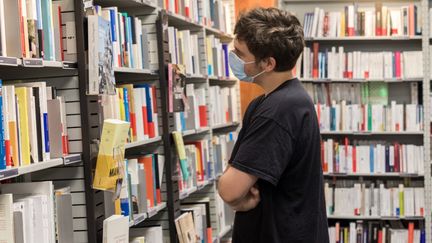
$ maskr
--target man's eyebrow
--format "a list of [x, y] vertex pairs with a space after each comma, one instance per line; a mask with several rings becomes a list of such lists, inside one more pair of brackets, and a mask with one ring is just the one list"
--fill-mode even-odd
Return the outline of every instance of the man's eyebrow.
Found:
[[234, 47], [236, 54], [241, 55], [239, 56], [243, 56], [243, 53], [236, 47]]

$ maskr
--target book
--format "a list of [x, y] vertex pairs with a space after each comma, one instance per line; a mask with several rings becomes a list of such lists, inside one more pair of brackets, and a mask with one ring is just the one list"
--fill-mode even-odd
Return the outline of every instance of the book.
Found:
[[60, 188], [55, 190], [56, 220], [56, 240], [60, 243], [70, 243], [74, 242], [73, 225], [72, 199], [71, 188], [67, 187], [65, 188]]
[[131, 125], [127, 122], [112, 119], [108, 119], [104, 121], [101, 138], [101, 142], [99, 146], [99, 152], [96, 165], [96, 169], [93, 183], [93, 187], [102, 190], [111, 190], [115, 188], [118, 182], [119, 176], [119, 162], [122, 162], [124, 158], [124, 145]]
[[88, 52], [89, 60], [89, 75], [88, 94], [115, 94], [115, 82], [113, 60], [113, 49], [112, 44], [110, 22], [97, 15], [90, 15], [88, 18], [88, 32], [89, 54]]
[[112, 215], [104, 220], [103, 223], [103, 242], [109, 243], [124, 242], [129, 242], [129, 222], [128, 217], [127, 217], [120, 215]]
[[196, 242], [198, 237], [197, 236], [195, 229], [194, 221], [193, 220], [192, 213], [185, 213], [178, 217], [175, 221], [176, 227], [179, 240], [182, 243], [191, 243]]
[[130, 236], [133, 237], [144, 237], [146, 242], [163, 242], [163, 233], [162, 226], [150, 226], [152, 227], [135, 228], [131, 228], [130, 231]]
[[30, 153], [29, 128], [28, 123], [29, 125], [28, 113], [29, 109], [28, 90], [26, 87], [16, 87], [15, 91], [17, 98], [17, 104], [19, 121], [18, 122], [19, 130], [20, 150], [21, 156], [20, 154], [21, 161], [20, 159], [22, 165], [29, 165], [31, 162]]
[[12, 223], [14, 218], [13, 201], [13, 195], [11, 194], [2, 194], [4, 195], [0, 195], [0, 212], [1, 210], [0, 224], [4, 227], [0, 227], [0, 241], [7, 242], [14, 242], [14, 228]]

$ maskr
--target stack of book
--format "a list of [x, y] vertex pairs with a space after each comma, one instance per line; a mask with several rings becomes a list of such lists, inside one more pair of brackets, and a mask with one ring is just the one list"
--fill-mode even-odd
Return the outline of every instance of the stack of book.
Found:
[[413, 174], [424, 175], [424, 156], [423, 146], [418, 146], [410, 144], [401, 144], [397, 142], [393, 143], [385, 143], [377, 141], [355, 141], [351, 143], [347, 138], [341, 141], [331, 139], [323, 140], [321, 144], [321, 151], [323, 171], [327, 173], [372, 174], [398, 173], [405, 174]]
[[50, 61], [69, 61], [76, 62], [75, 23], [73, 19], [74, 13], [73, 5], [73, 0], [42, 0], [20, 1], [0, 0], [0, 56], [8, 57], [27, 58], [39, 58]]
[[157, 154], [151, 154], [137, 158], [125, 160], [125, 176], [122, 181], [123, 181], [119, 199], [115, 203], [115, 214], [120, 215], [127, 216], [133, 219], [135, 215], [147, 213], [151, 209], [161, 204], [162, 203], [161, 192], [161, 187], [163, 179], [164, 162], [164, 156]]
[[186, 160], [180, 160], [178, 164], [178, 169], [180, 177], [179, 184], [179, 188], [180, 192], [189, 190], [190, 189], [196, 187], [204, 182], [214, 178], [213, 164], [210, 159], [210, 141], [206, 140], [201, 140], [199, 141], [189, 142], [184, 146], [186, 154]]
[[208, 109], [206, 101], [206, 92], [205, 88], [195, 88], [194, 84], [187, 84], [186, 89], [187, 105], [184, 112], [175, 112], [175, 127], [177, 131], [199, 130], [197, 129], [208, 127]]
[[60, 158], [69, 153], [66, 118], [65, 101], [63, 97], [57, 96], [55, 88], [46, 86], [46, 82], [32, 82], [13, 85], [5, 85], [1, 87], [1, 100], [0, 107], [1, 111], [0, 116], [3, 122], [0, 125], [1, 130], [0, 137], [1, 144], [0, 149], [0, 169], [24, 166], [37, 163], [55, 158]]
[[235, 122], [239, 122], [238, 113], [239, 115], [238, 105], [238, 101], [239, 103], [236, 87], [228, 87], [212, 86], [209, 88], [210, 118], [210, 125], [213, 126]]
[[[326, 182], [324, 187], [327, 211], [328, 216], [335, 216], [348, 217], [352, 216], [391, 217], [401, 218], [404, 217], [425, 217], [424, 206], [424, 194], [425, 192], [423, 187], [406, 187], [402, 184], [399, 184], [398, 187], [386, 187], [383, 183], [376, 186], [372, 183], [367, 187], [365, 183], [355, 182], [353, 187], [331, 187]], [[348, 200], [349, 204], [346, 203]]]
[[[117, 7], [111, 7], [103, 8], [97, 5], [94, 5], [89, 15], [99, 17], [99, 26], [106, 25], [109, 27], [112, 53], [108, 53], [106, 57], [98, 57], [103, 59], [108, 58], [112, 58], [113, 67], [125, 67], [139, 69], [157, 69], [158, 59], [150, 55], [150, 49], [157, 49], [157, 43], [150, 38], [148, 28], [140, 18], [132, 16], [125, 12], [119, 12]], [[90, 28], [92, 26], [89, 22], [89, 49], [97, 45], [97, 39], [93, 37], [98, 35], [97, 29]]]
[[423, 74], [422, 56], [422, 51], [395, 51], [373, 52], [365, 52], [359, 51], [345, 52], [343, 46], [327, 48], [319, 51], [319, 43], [315, 42], [312, 48], [305, 47], [303, 54], [303, 73], [302, 78], [307, 79], [397, 79], [422, 78]]
[[170, 54], [171, 64], [178, 64], [185, 66], [186, 75], [201, 75], [200, 56], [200, 52], [199, 48], [200, 44], [198, 34], [191, 34], [191, 30], [181, 30], [181, 31], [174, 27], [168, 27], [169, 50]]
[[230, 78], [230, 71], [228, 61], [228, 44], [224, 43], [221, 43], [220, 39], [217, 38], [213, 35], [207, 35], [206, 38], [206, 46], [207, 50], [206, 50], [208, 66], [207, 67], [207, 73], [209, 76], [213, 76], [221, 78]]
[[129, 233], [130, 239], [130, 243], [134, 243], [157, 242], [164, 242], [163, 231], [162, 226], [158, 225], [157, 225], [149, 227], [131, 228]]
[[415, 132], [423, 130], [423, 106], [414, 104], [397, 104], [393, 101], [391, 105], [373, 104], [349, 104], [345, 101], [343, 101], [339, 104], [333, 101], [331, 105], [317, 104], [315, 107], [317, 113], [321, 131], [377, 132], [398, 132], [402, 131]]
[[369, 37], [378, 36], [408, 36], [421, 35], [422, 29], [421, 12], [414, 3], [410, 3], [403, 7], [393, 6], [385, 6], [380, 2], [376, 2], [375, 6], [365, 7], [361, 7], [356, 3], [346, 6], [340, 11], [326, 11], [316, 6], [314, 12], [306, 13], [304, 17], [304, 31], [306, 37], [333, 37], [356, 36], [365, 36]]
[[102, 96], [103, 118], [106, 119], [117, 119], [130, 122], [131, 128], [128, 141], [133, 142], [144, 141], [150, 138], [154, 138], [159, 136], [158, 109], [156, 96], [156, 86], [147, 84], [137, 85], [127, 84], [129, 85], [121, 85], [116, 89], [117, 93], [116, 95], [108, 95]]
[[64, 188], [54, 191], [54, 187], [51, 181], [33, 182], [27, 183], [5, 184], [1, 185], [0, 190], [0, 210], [3, 214], [0, 218], [0, 222], [3, 227], [0, 227], [0, 241], [5, 242], [40, 242], [53, 243], [64, 240], [73, 241], [73, 236], [72, 199], [70, 193], [70, 188]]
[[372, 221], [367, 223], [362, 221], [352, 222], [345, 226], [338, 222], [333, 226], [329, 227], [329, 231], [330, 243], [344, 242], [347, 243], [372, 242], [381, 242], [396, 243], [400, 242], [415, 243], [426, 243], [425, 229], [415, 229], [413, 221], [408, 223], [408, 229], [391, 228], [390, 224], [385, 224], [381, 222], [376, 222]]
[[212, 139], [213, 149], [214, 163], [214, 167], [215, 175], [220, 175], [224, 172], [226, 168], [231, 155], [231, 153], [234, 147], [235, 141], [237, 140], [238, 134], [237, 132], [231, 132], [227, 134], [222, 134], [214, 135]]

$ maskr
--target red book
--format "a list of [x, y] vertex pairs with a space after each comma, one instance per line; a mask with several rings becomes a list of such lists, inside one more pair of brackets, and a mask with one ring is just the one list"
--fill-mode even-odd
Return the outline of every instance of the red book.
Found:
[[138, 161], [138, 162], [144, 165], [146, 185], [146, 188], [147, 198], [150, 202], [150, 207], [154, 207], [154, 200], [155, 202], [154, 194], [153, 165], [153, 155], [146, 155], [148, 156], [140, 157]]
[[22, 7], [22, 1], [20, 0], [18, 0], [19, 13], [20, 25], [20, 29], [21, 45], [22, 57], [26, 57], [26, 45], [25, 34], [24, 21], [26, 21], [23, 16], [22, 14], [23, 10], [22, 12], [23, 5]]
[[208, 126], [207, 119], [207, 106], [203, 105], [200, 105], [199, 108], [200, 125], [200, 127], [206, 127]]
[[376, 31], [376, 36], [381, 36], [383, 35], [382, 22], [382, 17], [383, 19], [382, 12], [382, 3], [378, 2], [375, 3], [376, 15], [376, 28], [375, 33]]
[[395, 155], [394, 160], [395, 160], [394, 163], [395, 163], [394, 166], [394, 171], [397, 172], [401, 172], [400, 167], [400, 156], [399, 151], [400, 153], [400, 147], [398, 143], [395, 143], [394, 146], [394, 157]]
[[212, 232], [212, 228], [210, 227], [208, 227], [207, 230], [207, 242], [213, 242]]
[[5, 156], [6, 164], [7, 168], [12, 167], [13, 167], [11, 155], [11, 147], [10, 140], [5, 140]]
[[353, 164], [352, 167], [353, 173], [356, 173], [357, 171], [356, 154], [356, 146], [353, 145], [353, 150], [352, 154], [353, 152], [352, 158], [353, 162], [352, 160]]
[[67, 135], [63, 135], [62, 138], [62, 147], [63, 153], [64, 155], [68, 155], [69, 153], [68, 138], [68, 136]]
[[414, 223], [412, 222], [410, 222], [408, 226], [408, 243], [414, 243]]
[[321, 119], [320, 121], [321, 115], [321, 108], [320, 110], [321, 107], [319, 101], [317, 104], [317, 113], [316, 111], [317, 115], [318, 121], [320, 128], [321, 126]]
[[394, 53], [395, 57], [395, 64], [396, 78], [401, 78], [401, 53], [398, 51], [397, 51]]
[[188, 18], [190, 18], [190, 11], [189, 7], [185, 7], [185, 16]]
[[175, 0], [174, 5], [175, 3], [175, 13], [177, 13], [178, 15], [179, 11], [179, 1], [177, 0]]
[[314, 78], [318, 78], [318, 64], [319, 66], [318, 59], [319, 47], [319, 43], [315, 42], [314, 44], [313, 42], [313, 64], [312, 77]]
[[415, 19], [414, 8], [414, 4], [411, 3], [409, 6], [409, 11], [408, 16], [409, 26], [408, 24], [409, 29], [408, 29], [410, 37], [415, 35]]
[[325, 14], [323, 28], [323, 35], [324, 37], [328, 36], [329, 26], [329, 14], [327, 11]]
[[59, 6], [58, 5], [59, 22], [59, 30], [60, 46], [61, 60], [64, 61], [64, 54], [63, 49], [64, 51], [63, 44], [63, 31], [62, 24], [61, 7]]
[[198, 142], [187, 143], [193, 145], [197, 148], [198, 152], [198, 156], [199, 158], [197, 162], [197, 169], [196, 167], [197, 173], [197, 180], [200, 181], [204, 181], [205, 177], [205, 167], [206, 161], [204, 161], [204, 157], [203, 143], [202, 141], [198, 141]]
[[348, 158], [348, 151], [349, 141], [348, 137], [345, 137], [344, 141], [345, 143], [344, 142], [345, 148], [344, 146], [345, 152], [345, 160], [349, 159]]
[[149, 135], [149, 128], [147, 112], [147, 101], [146, 101], [144, 88], [142, 88], [142, 93], [141, 93], [143, 97], [142, 96], [143, 102], [142, 111], [143, 121], [143, 125], [144, 133], [145, 135]]
[[383, 240], [383, 234], [382, 230], [379, 230], [378, 233], [378, 243], [384, 243]]
[[327, 162], [325, 157], [325, 153], [324, 142], [322, 141], [320, 141], [321, 145], [321, 160], [322, 168], [324, 172], [328, 172], [328, 168], [326, 167], [328, 167]]
[[136, 113], [134, 112], [130, 112], [130, 123], [132, 132], [132, 136], [135, 141], [137, 138], [136, 118]]
[[155, 126], [154, 122], [148, 122], [149, 138], [154, 138], [155, 136]]

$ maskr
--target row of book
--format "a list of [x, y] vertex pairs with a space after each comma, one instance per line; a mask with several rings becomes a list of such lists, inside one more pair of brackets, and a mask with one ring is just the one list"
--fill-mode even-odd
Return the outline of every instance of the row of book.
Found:
[[128, 142], [135, 142], [148, 140], [159, 136], [157, 96], [157, 87], [149, 84], [136, 85], [128, 84], [126, 85], [119, 85], [116, 89], [117, 95], [102, 95], [103, 119], [118, 119], [124, 121], [130, 122], [130, 131], [128, 139]]
[[422, 51], [404, 51], [382, 52], [364, 52], [360, 51], [346, 52], [343, 46], [327, 48], [320, 51], [318, 43], [313, 43], [312, 49], [308, 47], [304, 47], [303, 58], [303, 72], [301, 77], [307, 79], [396, 79], [419, 78], [423, 78], [423, 58]]
[[0, 189], [0, 210], [1, 214], [0, 221], [0, 241], [9, 243], [18, 242], [27, 242], [34, 243], [43, 242], [47, 243], [64, 242], [73, 242], [74, 237], [73, 230], [72, 203], [71, 191], [69, 187], [54, 190], [54, 184], [50, 181], [40, 182], [1, 184]]
[[233, 122], [239, 122], [239, 108], [238, 101], [239, 97], [236, 87], [230, 87], [210, 86], [209, 90], [210, 118], [210, 125], [213, 126], [225, 124]]
[[304, 16], [304, 31], [306, 37], [333, 37], [356, 36], [408, 36], [421, 35], [422, 29], [421, 12], [415, 4], [411, 3], [405, 6], [383, 6], [382, 3], [378, 2], [373, 6], [360, 7], [357, 3], [345, 6], [341, 11], [327, 11], [321, 8], [316, 7], [313, 12], [306, 13]]
[[396, 102], [392, 102], [391, 105], [371, 104], [354, 104], [348, 105], [344, 100], [339, 104], [333, 101], [330, 106], [317, 104], [315, 106], [321, 131], [343, 131], [366, 132], [396, 132], [405, 131], [414, 132], [423, 130], [423, 106], [414, 104], [396, 104]]
[[179, 191], [181, 192], [186, 191], [192, 188], [196, 188], [200, 184], [204, 183], [204, 182], [214, 178], [214, 174], [212, 166], [213, 164], [210, 159], [210, 147], [211, 141], [207, 140], [203, 140], [199, 141], [189, 142], [184, 145], [186, 159], [180, 159], [177, 165], [180, 177], [179, 184]]
[[181, 131], [196, 130], [202, 128], [208, 127], [208, 109], [206, 101], [206, 93], [205, 88], [195, 88], [195, 84], [186, 84], [186, 91], [187, 105], [184, 112], [175, 112], [175, 127], [177, 131]]
[[405, 85], [409, 88], [404, 96], [400, 95], [394, 95], [390, 96], [390, 94], [397, 92], [397, 85], [391, 85], [385, 82], [369, 82], [365, 83], [303, 83], [303, 85], [315, 104], [325, 104], [329, 106], [335, 101], [338, 103], [346, 102], [346, 104], [378, 104], [387, 105], [391, 104], [393, 100], [400, 101], [396, 103], [402, 103], [419, 104], [419, 84], [415, 82], [411, 82]]
[[157, 154], [150, 154], [148, 155], [142, 156], [136, 159], [127, 159], [124, 163], [124, 176], [122, 183], [119, 199], [116, 200], [114, 210], [114, 214], [119, 215], [128, 216], [132, 221], [137, 214], [145, 214], [151, 209], [161, 204], [162, 203], [161, 190], [165, 160], [163, 155]]
[[121, 215], [113, 215], [103, 220], [103, 241], [108, 243], [112, 242], [139, 243], [153, 243], [164, 242], [164, 237], [163, 230], [162, 226], [158, 225], [151, 226], [147, 227], [133, 228], [129, 229], [129, 221], [128, 217]]
[[368, 186], [364, 183], [360, 183], [354, 182], [353, 187], [332, 187], [326, 182], [324, 187], [327, 211], [327, 215], [332, 216], [364, 216], [387, 217], [425, 217], [424, 206], [425, 208], [424, 195], [425, 191], [424, 187], [406, 187], [402, 184], [399, 184], [398, 187], [387, 187], [383, 184], [380, 184], [375, 187], [374, 182]]
[[230, 78], [230, 70], [228, 62], [228, 55], [229, 53], [228, 48], [228, 44], [224, 43], [219, 39], [213, 35], [206, 36], [206, 41], [207, 67], [207, 73], [209, 76], [213, 76], [225, 78]]
[[55, 88], [47, 86], [45, 82], [34, 82], [30, 83], [21, 83], [14, 85], [3, 85], [1, 88], [0, 116], [2, 120], [0, 124], [0, 139], [1, 143], [0, 150], [0, 169], [24, 166], [56, 158], [60, 158], [69, 153], [67, 125], [66, 122], [66, 105], [63, 97], [58, 96]]
[[185, 67], [186, 75], [201, 75], [200, 58], [201, 58], [200, 54], [199, 46], [201, 46], [199, 39], [198, 34], [194, 34], [189, 30], [178, 30], [177, 28], [169, 26], [168, 28], [168, 32], [169, 48], [171, 63], [176, 64], [184, 65]]
[[111, 7], [103, 8], [97, 5], [93, 5], [92, 12], [89, 12], [89, 31], [89, 44], [98, 44], [93, 42], [98, 39], [94, 38], [98, 36], [97, 29], [91, 29], [99, 23], [99, 29], [103, 26], [108, 26], [110, 35], [112, 50], [111, 56], [114, 67], [125, 67], [139, 69], [150, 69], [150, 63], [154, 63], [157, 58], [151, 56], [150, 48], [157, 48], [156, 44], [149, 33], [148, 27], [144, 24], [142, 19], [132, 16], [125, 12], [120, 12], [117, 7]]
[[225, 170], [228, 164], [229, 158], [230, 160], [231, 153], [234, 147], [235, 141], [237, 140], [238, 134], [237, 132], [229, 132], [231, 133], [213, 135], [212, 142], [213, 146], [213, 150], [214, 166], [215, 175], [221, 175]]
[[192, 21], [196, 23], [202, 24], [209, 27], [213, 27], [225, 33], [232, 33], [232, 17], [233, 19], [230, 3], [226, 1], [218, 0], [199, 0], [195, 1], [189, 0], [163, 0], [163, 8], [169, 12], [181, 15]]
[[426, 243], [426, 235], [424, 229], [415, 229], [415, 225], [412, 221], [408, 223], [408, 229], [394, 228], [387, 224], [380, 222], [372, 221], [368, 222], [358, 221], [349, 223], [349, 225], [344, 225], [337, 221], [334, 226], [329, 227], [329, 233], [330, 243], [384, 243]]
[[6, 0], [0, 0], [0, 56], [23, 58], [39, 58], [51, 61], [71, 61], [76, 62], [76, 45], [75, 34], [74, 5], [73, 0], [18, 0], [14, 1]]
[[321, 158], [323, 170], [325, 173], [380, 174], [391, 173], [395, 172], [405, 174], [415, 174], [424, 175], [424, 152], [423, 146], [418, 146], [410, 144], [401, 144], [397, 142], [393, 143], [386, 143], [370, 141], [355, 141], [351, 144], [347, 137], [341, 141], [330, 139], [321, 141]]

